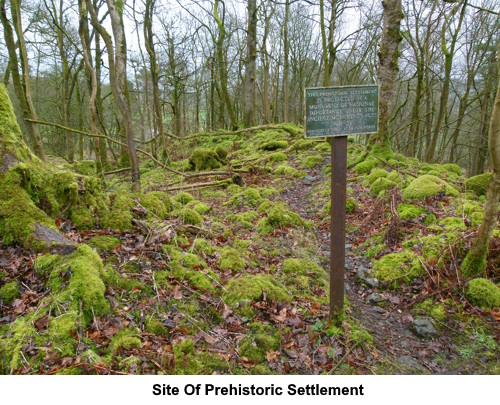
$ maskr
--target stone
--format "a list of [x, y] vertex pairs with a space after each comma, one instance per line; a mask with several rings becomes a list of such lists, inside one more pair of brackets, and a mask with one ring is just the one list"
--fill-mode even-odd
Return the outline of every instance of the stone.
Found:
[[398, 364], [406, 366], [417, 369], [424, 369], [422, 365], [421, 365], [413, 358], [410, 356], [406, 356], [406, 355], [398, 358], [396, 361]]
[[410, 326], [410, 330], [417, 336], [426, 339], [434, 338], [439, 337], [439, 334], [435, 328], [432, 322], [428, 319], [418, 319]]
[[368, 304], [376, 304], [384, 301], [385, 299], [378, 293], [373, 293], [369, 295], [366, 300]]
[[362, 266], [361, 266], [357, 269], [356, 274], [356, 278], [360, 280], [363, 280], [366, 276], [367, 272], [368, 274], [368, 269]]
[[388, 312], [385, 309], [377, 306], [373, 308], [373, 311], [381, 315], [385, 314]]
[[303, 183], [307, 185], [310, 185], [317, 180], [317, 178], [313, 176], [308, 175], [303, 179]]
[[350, 293], [351, 289], [350, 285], [346, 282], [344, 284], [345, 291], [346, 293]]
[[375, 288], [378, 287], [379, 283], [378, 279], [374, 278], [371, 278], [367, 277], [369, 278], [363, 278], [361, 279], [363, 283], [367, 286], [371, 288]]

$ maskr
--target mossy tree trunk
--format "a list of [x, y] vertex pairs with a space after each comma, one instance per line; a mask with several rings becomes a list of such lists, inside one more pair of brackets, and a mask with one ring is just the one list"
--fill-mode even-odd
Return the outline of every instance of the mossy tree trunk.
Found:
[[[450, 89], [451, 73], [456, 44], [465, 13], [467, 1], [464, 1], [457, 4], [446, 17], [442, 28], [441, 37], [441, 47], [445, 58], [443, 86], [441, 92], [438, 114], [430, 142], [428, 145], [425, 157], [425, 161], [429, 163], [433, 161], [438, 139], [441, 132], [446, 113]], [[446, 42], [446, 32], [450, 27], [452, 17], [457, 13], [461, 6], [462, 8], [456, 29], [451, 38], [450, 48], [448, 49]]]
[[255, 85], [256, 73], [257, 43], [257, 9], [256, 0], [248, 0], [248, 18], [247, 41], [247, 53], [245, 63], [245, 81], [244, 116], [244, 124], [248, 127], [255, 124]]
[[[37, 115], [31, 97], [29, 68], [20, 12], [20, 0], [11, 0], [11, 19], [8, 18], [6, 10], [6, 0], [0, 0], [0, 19], [4, 29], [4, 37], [9, 56], [9, 62], [8, 69], [12, 78], [15, 92], [23, 118], [37, 120]], [[29, 121], [25, 121], [29, 136], [34, 152], [42, 161], [46, 160], [42, 139], [39, 132], [38, 124]], [[17, 37], [17, 41], [15, 40], [11, 22], [12, 20]], [[22, 76], [19, 71], [19, 64], [21, 64]], [[17, 49], [19, 49], [19, 59], [17, 53]]]
[[[71, 201], [75, 202], [78, 195], [78, 186], [75, 179], [69, 172], [59, 173], [55, 176], [48, 166], [36, 156], [31, 153], [29, 148], [24, 142], [5, 86], [0, 83], [0, 237], [4, 244], [19, 244], [25, 247], [39, 251], [58, 246], [65, 250], [73, 250], [73, 244], [59, 232], [53, 221], [41, 207], [45, 207], [46, 211], [57, 211], [56, 207], [63, 199], [65, 204]], [[62, 187], [54, 187], [57, 181]]]
[[399, 70], [398, 64], [399, 52], [399, 45], [402, 39], [400, 31], [400, 26], [403, 15], [402, 11], [401, 0], [387, 0], [382, 1], [383, 9], [383, 25], [382, 38], [380, 48], [378, 55], [379, 59], [378, 82], [380, 87], [379, 94], [379, 130], [377, 134], [372, 134], [369, 140], [369, 144], [372, 149], [375, 145], [382, 148], [390, 148], [389, 141], [389, 123], [396, 76]]
[[[500, 191], [500, 79], [498, 86], [489, 126], [489, 149], [493, 167], [493, 174], [489, 180], [484, 207], [484, 216], [477, 235], [462, 265], [462, 271], [467, 275], [477, 274], [485, 270], [489, 243], [492, 235], [497, 223], [497, 218], [499, 209]], [[500, 73], [500, 41], [497, 48], [497, 63]]]

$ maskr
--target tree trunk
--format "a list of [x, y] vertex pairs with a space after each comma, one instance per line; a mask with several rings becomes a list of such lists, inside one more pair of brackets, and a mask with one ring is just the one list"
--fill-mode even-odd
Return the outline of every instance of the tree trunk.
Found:
[[383, 148], [387, 147], [390, 148], [389, 141], [389, 124], [394, 88], [394, 84], [396, 76], [399, 70], [398, 64], [399, 50], [399, 45], [402, 39], [400, 32], [400, 25], [403, 15], [401, 5], [401, 0], [387, 0], [382, 2], [383, 6], [383, 27], [381, 44], [379, 54], [379, 59], [378, 82], [380, 87], [379, 94], [379, 132], [370, 136], [369, 141], [370, 147], [378, 146]]
[[[482, 273], [485, 269], [489, 243], [492, 235], [497, 223], [497, 218], [499, 209], [500, 191], [500, 79], [498, 86], [489, 126], [489, 149], [493, 167], [493, 174], [489, 180], [484, 207], [484, 216], [477, 235], [462, 265], [462, 271], [466, 276]], [[500, 73], [500, 41], [497, 48], [497, 62], [498, 70]]]
[[[442, 50], [445, 56], [445, 60], [443, 86], [441, 92], [440, 102], [437, 119], [431, 139], [426, 152], [425, 161], [429, 163], [433, 161], [435, 151], [438, 139], [446, 112], [449, 95], [450, 87], [451, 73], [455, 48], [458, 36], [465, 13], [467, 3], [466, 0], [463, 4], [459, 3], [453, 8], [443, 24], [441, 36], [441, 44]], [[451, 42], [450, 49], [447, 48], [446, 43], [446, 30], [449, 26], [450, 22], [449, 21], [452, 17], [459, 9], [462, 4], [462, 9], [460, 15], [458, 25], [452, 37]]]
[[[19, 40], [15, 41], [11, 24], [6, 12], [5, 4], [7, 0], [0, 0], [0, 19], [4, 28], [4, 36], [9, 55], [9, 63], [10, 73], [12, 77], [14, 88], [21, 112], [27, 128], [29, 137], [35, 154], [44, 161], [46, 160], [43, 144], [39, 131], [38, 124], [26, 120], [28, 119], [37, 120], [37, 115], [31, 99], [31, 94], [29, 76], [29, 68], [25, 43], [23, 33], [20, 12], [20, 5], [19, 1], [11, 0], [11, 15], [15, 30]], [[21, 61], [22, 73], [22, 79], [19, 71], [19, 59]], [[20, 57], [18, 58], [16, 51], [18, 47], [20, 51]]]
[[248, 127], [255, 125], [255, 85], [257, 49], [257, 13], [256, 0], [248, 0], [248, 18], [247, 41], [247, 55], [245, 63], [245, 79], [244, 114], [244, 125]]

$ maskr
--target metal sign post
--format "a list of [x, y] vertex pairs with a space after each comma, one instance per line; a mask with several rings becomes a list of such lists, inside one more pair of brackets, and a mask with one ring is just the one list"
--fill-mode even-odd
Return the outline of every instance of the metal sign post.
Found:
[[368, 134], [378, 132], [378, 86], [342, 86], [344, 87], [305, 88], [306, 116], [305, 136], [309, 138], [320, 137], [333, 137], [329, 139], [331, 146], [331, 209], [330, 286], [330, 318], [342, 311], [344, 300], [345, 239], [346, 213], [346, 185], [347, 163], [347, 135], [354, 134]]

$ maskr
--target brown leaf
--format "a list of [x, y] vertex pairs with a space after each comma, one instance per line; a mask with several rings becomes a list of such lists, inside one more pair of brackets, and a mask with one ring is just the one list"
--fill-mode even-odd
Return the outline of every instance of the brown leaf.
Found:
[[176, 285], [173, 290], [173, 298], [177, 300], [181, 300], [183, 297], [181, 290], [179, 285]]
[[14, 299], [11, 304], [11, 305], [14, 309], [14, 312], [18, 314], [22, 313], [24, 312], [26, 308], [26, 304], [20, 299]]
[[270, 362], [274, 360], [275, 360], [280, 353], [280, 351], [275, 351], [271, 349], [266, 354], [266, 359], [269, 363]]
[[41, 331], [47, 327], [49, 323], [49, 314], [45, 314], [47, 315], [41, 317], [34, 321], [34, 324], [36, 328], [40, 331]]
[[224, 303], [224, 308], [223, 313], [222, 315], [224, 319], [227, 319], [233, 312], [231, 308]]

